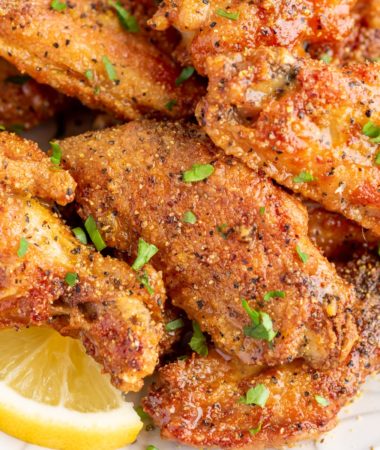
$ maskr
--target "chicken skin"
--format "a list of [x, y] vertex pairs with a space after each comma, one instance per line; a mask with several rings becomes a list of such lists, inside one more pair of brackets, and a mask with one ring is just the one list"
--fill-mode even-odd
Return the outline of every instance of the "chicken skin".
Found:
[[[190, 359], [169, 364], [160, 369], [158, 379], [143, 402], [145, 410], [160, 428], [163, 437], [200, 448], [209, 447], [256, 449], [278, 447], [292, 444], [303, 439], [314, 438], [336, 425], [336, 417], [341, 408], [354, 397], [366, 376], [380, 369], [380, 330], [378, 321], [380, 313], [380, 260], [375, 256], [365, 254], [352, 260], [348, 265], [339, 267], [339, 273], [355, 285], [358, 299], [353, 309], [361, 338], [342, 365], [335, 369], [324, 371], [314, 370], [300, 361], [270, 369], [251, 368], [235, 361], [229, 361], [213, 350], [206, 358], [193, 355]], [[242, 404], [241, 400], [250, 388], [262, 385], [268, 390], [269, 396], [264, 406]]]
[[244, 58], [239, 54], [222, 55], [207, 60], [209, 79], [208, 95], [197, 106], [197, 115], [200, 123], [215, 143], [228, 153], [240, 158], [252, 168], [262, 170], [276, 181], [309, 199], [319, 202], [327, 209], [341, 214], [380, 235], [380, 147], [365, 131], [370, 124], [375, 127], [380, 125], [380, 79], [378, 75], [378, 63], [354, 65], [340, 69], [320, 61], [295, 57], [285, 50], [262, 47], [255, 50], [244, 52]]
[[0, 125], [11, 129], [20, 125], [24, 129], [28, 129], [53, 116], [67, 105], [67, 99], [62, 95], [58, 93], [48, 86], [40, 85], [28, 76], [24, 76], [14, 67], [3, 59], [0, 59]]
[[[0, 6], [0, 54], [22, 72], [28, 74], [41, 83], [47, 84], [69, 96], [77, 97], [81, 102], [90, 107], [107, 111], [122, 119], [138, 118], [143, 114], [162, 114], [172, 116], [185, 116], [193, 113], [196, 100], [203, 91], [194, 78], [182, 83], [176, 82], [181, 70], [161, 49], [163, 44], [154, 45], [148, 32], [138, 25], [137, 19], [130, 15], [130, 31], [126, 30], [119, 21], [117, 14], [110, 1], [102, 0], [93, 3], [86, 0], [78, 0], [69, 4], [60, 12], [52, 8], [50, 0], [28, 0], [21, 2], [3, 2]], [[152, 2], [144, 1], [137, 10], [139, 18], [142, 14], [141, 7]], [[126, 1], [125, 6], [135, 3]]]
[[204, 65], [208, 57], [232, 52], [243, 53], [245, 49], [254, 49], [259, 45], [284, 47], [303, 54], [303, 41], [314, 42], [329, 40], [341, 40], [353, 29], [354, 19], [349, 12], [357, 0], [290, 0], [243, 1], [239, 0], [211, 0], [203, 2], [196, 0], [169, 0], [161, 3], [156, 14], [149, 23], [153, 29], [165, 30], [172, 25], [182, 32], [189, 55], [199, 73], [209, 75]]
[[[356, 334], [349, 308], [355, 298], [352, 290], [337, 274], [334, 268], [316, 249], [307, 236], [307, 214], [301, 203], [275, 186], [266, 178], [230, 157], [225, 157], [196, 126], [177, 123], [133, 122], [117, 128], [88, 133], [61, 141], [63, 163], [78, 184], [76, 196], [82, 218], [91, 214], [95, 217], [106, 242], [113, 247], [136, 254], [136, 244], [139, 237], [160, 249], [152, 259], [153, 267], [162, 271], [168, 294], [175, 306], [181, 308], [209, 334], [218, 347], [248, 364], [276, 364], [303, 357], [314, 367], [333, 366], [345, 359], [355, 340]], [[205, 169], [209, 176], [201, 181], [186, 182], [186, 177]], [[260, 315], [258, 326], [263, 334], [251, 329], [251, 315]]]
[[[46, 156], [33, 145], [13, 135], [2, 133], [0, 144], [1, 167], [6, 169], [0, 174], [0, 306], [0, 327], [48, 326], [54, 328], [63, 335], [80, 339], [86, 350], [110, 375], [113, 383], [124, 392], [140, 390], [144, 377], [152, 373], [158, 361], [158, 346], [163, 333], [162, 326], [162, 311], [165, 295], [161, 276], [149, 266], [144, 267], [144, 275], [149, 281], [149, 293], [141, 282], [142, 273], [134, 271], [124, 262], [103, 256], [91, 247], [81, 244], [48, 205], [38, 200], [34, 196], [64, 204], [72, 199], [75, 184], [69, 174], [53, 165]], [[20, 153], [10, 154], [7, 148], [17, 149]]]

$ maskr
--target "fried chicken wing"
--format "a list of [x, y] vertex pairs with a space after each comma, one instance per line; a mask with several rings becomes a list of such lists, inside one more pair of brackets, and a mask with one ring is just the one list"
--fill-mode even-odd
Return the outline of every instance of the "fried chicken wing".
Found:
[[[300, 361], [291, 364], [270, 369], [252, 369], [235, 361], [228, 361], [213, 350], [207, 358], [194, 356], [186, 361], [175, 362], [160, 369], [158, 379], [144, 400], [144, 410], [152, 416], [156, 425], [160, 426], [163, 437], [196, 447], [247, 448], [259, 449], [290, 445], [299, 440], [315, 437], [335, 426], [337, 413], [355, 395], [366, 376], [380, 368], [380, 330], [379, 326], [380, 304], [380, 260], [375, 256], [366, 254], [339, 268], [340, 274], [355, 285], [358, 299], [353, 311], [359, 328], [360, 339], [344, 363], [336, 369], [324, 371], [314, 370]], [[269, 397], [264, 407], [243, 404], [241, 400], [250, 388], [263, 384], [269, 392]]]
[[0, 59], [0, 124], [8, 128], [19, 126], [28, 129], [53, 116], [67, 105], [67, 99], [48, 86], [39, 84], [29, 77], [21, 75], [17, 69], [3, 59]]
[[209, 76], [208, 94], [196, 108], [199, 121], [214, 142], [227, 152], [240, 158], [254, 169], [260, 168], [279, 183], [308, 198], [318, 202], [329, 210], [338, 212], [380, 235], [380, 167], [377, 162], [380, 154], [379, 145], [362, 130], [370, 121], [380, 125], [380, 80], [378, 74], [378, 63], [350, 65], [341, 69], [318, 61], [295, 57], [286, 50], [263, 47], [240, 54], [221, 55], [207, 59], [207, 72]]
[[254, 48], [260, 45], [285, 47], [303, 53], [303, 41], [316, 42], [323, 40], [341, 40], [349, 33], [353, 26], [354, 20], [350, 14], [350, 10], [357, 0], [290, 0], [243, 1], [239, 0], [211, 0], [203, 3], [198, 0], [170, 0], [161, 3], [160, 7], [150, 23], [153, 28], [159, 30], [164, 30], [173, 25], [184, 34], [184, 40], [194, 64], [198, 71], [204, 75], [208, 74], [204, 64], [209, 56], [233, 52], [242, 53], [248, 48]]
[[[63, 153], [62, 160], [78, 184], [76, 199], [80, 206], [79, 213], [82, 217], [94, 215], [108, 245], [136, 254], [136, 246], [139, 236], [160, 249], [152, 260], [155, 267], [163, 272], [165, 285], [174, 305], [183, 309], [209, 333], [218, 347], [249, 364], [275, 364], [303, 357], [314, 366], [331, 366], [344, 359], [352, 346], [356, 336], [349, 309], [354, 297], [353, 292], [337, 275], [333, 266], [323, 258], [307, 237], [307, 214], [301, 203], [275, 186], [266, 178], [230, 157], [225, 157], [196, 126], [144, 121], [66, 139], [60, 143]], [[251, 322], [241, 300], [246, 299], [249, 306], [268, 321], [264, 327], [269, 334], [272, 327], [277, 336], [251, 337], [247, 331]], [[202, 181], [190, 183], [184, 181], [184, 172], [206, 168], [210, 176]], [[271, 302], [263, 300], [271, 291], [281, 291]], [[190, 212], [191, 224], [186, 218]]]
[[[143, 377], [152, 373], [158, 361], [158, 345], [162, 335], [162, 311], [165, 295], [161, 276], [149, 266], [144, 266], [144, 275], [149, 282], [150, 292], [141, 283], [141, 273], [133, 270], [124, 262], [105, 257], [79, 242], [56, 214], [49, 207], [32, 196], [39, 195], [45, 199], [62, 200], [62, 192], [72, 191], [75, 185], [68, 173], [53, 166], [36, 146], [4, 132], [0, 144], [1, 166], [3, 171], [0, 176], [0, 327], [45, 326], [53, 327], [63, 335], [80, 339], [88, 353], [109, 373], [114, 384], [123, 391], [138, 390], [142, 387]], [[7, 146], [23, 152], [23, 158], [6, 160], [1, 153], [7, 153]], [[37, 178], [35, 167], [38, 157], [39, 177]], [[39, 188], [44, 185], [44, 189], [50, 188], [50, 194]], [[30, 183], [33, 175], [36, 184]], [[26, 183], [22, 182], [27, 174]]]
[[[195, 102], [202, 90], [199, 84], [193, 78], [179, 85], [176, 81], [180, 73], [180, 69], [166, 54], [153, 44], [147, 31], [129, 32], [120, 24], [117, 15], [110, 2], [103, 0], [92, 2], [85, 0], [78, 0], [59, 11], [52, 9], [50, 0], [29, 1], [20, 2], [8, 1], [0, 5], [0, 54], [22, 72], [30, 75], [39, 82], [47, 84], [69, 96], [77, 97], [87, 106], [108, 111], [122, 119], [136, 118], [145, 113], [159, 113], [171, 116], [183, 116], [193, 113]], [[136, 9], [140, 18], [142, 6], [152, 3], [146, 0]], [[127, 7], [134, 3], [126, 1]]]

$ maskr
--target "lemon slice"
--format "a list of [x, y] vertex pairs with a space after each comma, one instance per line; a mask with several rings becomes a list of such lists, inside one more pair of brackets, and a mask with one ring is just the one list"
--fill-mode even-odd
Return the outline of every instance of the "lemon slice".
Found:
[[0, 330], [0, 430], [28, 442], [38, 445], [61, 450], [106, 450], [117, 449], [134, 441], [142, 426], [142, 422], [134, 410], [132, 404], [124, 402], [121, 395], [110, 383], [109, 377], [101, 373], [101, 367], [86, 355], [81, 344], [73, 339], [63, 337], [53, 330], [46, 328], [32, 328], [19, 330]]

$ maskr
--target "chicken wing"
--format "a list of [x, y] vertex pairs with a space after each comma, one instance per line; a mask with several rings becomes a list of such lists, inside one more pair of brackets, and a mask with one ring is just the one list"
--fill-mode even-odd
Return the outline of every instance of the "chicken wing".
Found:
[[[265, 363], [272, 365], [302, 356], [315, 367], [334, 365], [346, 357], [356, 337], [349, 308], [354, 298], [353, 292], [337, 275], [333, 266], [323, 258], [307, 237], [307, 214], [301, 203], [278, 188], [262, 175], [256, 173], [232, 158], [223, 156], [196, 126], [162, 122], [134, 122], [117, 128], [88, 133], [62, 141], [63, 162], [78, 184], [76, 199], [80, 206], [79, 214], [84, 218], [91, 214], [95, 217], [108, 245], [136, 254], [136, 244], [139, 236], [160, 249], [152, 260], [155, 267], [163, 271], [165, 285], [174, 305], [184, 309], [191, 318], [197, 320], [204, 331], [208, 332], [218, 347], [249, 364]], [[250, 330], [251, 319], [247, 312], [249, 308], [259, 314], [260, 329], [265, 329], [262, 337]], [[197, 176], [197, 170], [207, 170], [210, 176], [191, 183], [186, 177]], [[242, 298], [248, 302], [244, 310]]]
[[212, 0], [201, 2], [197, 0], [171, 0], [162, 2], [156, 14], [149, 23], [156, 30], [166, 30], [171, 24], [182, 32], [190, 57], [198, 71], [204, 75], [208, 75], [205, 63], [208, 57], [233, 52], [244, 54], [244, 49], [255, 48], [260, 45], [285, 47], [290, 49], [294, 52], [303, 52], [304, 41], [313, 42], [342, 40], [351, 30], [354, 24], [354, 20], [350, 12], [357, 0], [268, 0], [264, 1], [234, 0]]
[[28, 76], [21, 75], [16, 68], [4, 60], [0, 58], [0, 125], [4, 126], [11, 129], [18, 126], [28, 129], [53, 116], [67, 105], [67, 99], [62, 95], [58, 93], [48, 86], [40, 85]]
[[[0, 144], [1, 167], [3, 171], [0, 175], [0, 327], [45, 326], [53, 327], [63, 335], [80, 339], [88, 353], [109, 373], [114, 384], [123, 391], [138, 390], [142, 387], [143, 377], [152, 373], [158, 361], [158, 347], [162, 334], [162, 311], [165, 295], [161, 276], [149, 266], [144, 266], [144, 276], [149, 282], [149, 293], [141, 282], [142, 273], [133, 271], [126, 263], [106, 257], [79, 242], [70, 230], [48, 206], [35, 199], [35, 195], [64, 203], [72, 199], [75, 183], [66, 171], [57, 169], [36, 146], [6, 133], [2, 133]], [[9, 155], [9, 148], [15, 150], [15, 155]], [[37, 178], [36, 170], [37, 164], [39, 169]]]
[[[144, 410], [151, 415], [156, 425], [160, 426], [163, 437], [196, 447], [247, 448], [261, 449], [290, 445], [299, 440], [315, 437], [335, 426], [337, 413], [356, 393], [367, 375], [380, 369], [380, 260], [375, 256], [366, 254], [339, 268], [340, 274], [355, 285], [358, 298], [353, 310], [360, 333], [360, 339], [344, 363], [336, 369], [324, 371], [314, 370], [300, 361], [291, 364], [270, 369], [252, 369], [234, 361], [228, 361], [213, 350], [207, 358], [194, 356], [186, 361], [175, 362], [160, 369], [157, 383], [153, 385], [144, 402]], [[264, 385], [270, 395], [263, 407], [243, 404], [241, 400], [250, 388]]]
[[196, 108], [199, 121], [214, 142], [228, 153], [237, 156], [254, 169], [260, 168], [279, 183], [306, 197], [322, 204], [326, 209], [340, 213], [380, 235], [380, 149], [376, 141], [365, 132], [366, 126], [380, 124], [380, 80], [378, 76], [379, 63], [352, 65], [341, 69], [322, 62], [304, 58], [296, 58], [284, 49], [262, 48], [246, 51], [243, 58], [240, 54], [221, 55], [207, 59], [207, 72], [209, 76], [208, 94]]
[[[134, 16], [128, 16], [132, 31], [127, 31], [120, 23], [111, 2], [104, 0], [93, 2], [78, 0], [59, 11], [52, 8], [50, 0], [4, 1], [0, 6], [0, 54], [22, 72], [30, 75], [39, 82], [47, 84], [69, 96], [77, 97], [87, 106], [108, 111], [122, 119], [136, 118], [143, 114], [156, 112], [171, 116], [183, 116], [193, 113], [195, 102], [202, 90], [194, 78], [180, 84], [177, 80], [181, 69], [163, 52], [153, 45], [146, 31], [135, 32], [138, 28]], [[152, 2], [146, 0], [137, 10]], [[136, 3], [126, 1], [126, 6]]]

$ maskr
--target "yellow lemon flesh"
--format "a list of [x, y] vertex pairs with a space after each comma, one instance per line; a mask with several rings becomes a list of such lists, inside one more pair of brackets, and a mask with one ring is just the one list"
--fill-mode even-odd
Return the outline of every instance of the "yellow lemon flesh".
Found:
[[101, 373], [101, 367], [85, 354], [83, 347], [78, 341], [59, 335], [56, 331], [46, 328], [32, 328], [19, 330], [0, 330], [0, 430], [6, 433], [33, 444], [60, 450], [108, 450], [117, 449], [134, 441], [142, 427], [142, 422], [133, 408], [133, 404], [123, 401], [122, 396], [110, 383], [109, 377]]

